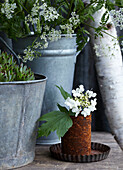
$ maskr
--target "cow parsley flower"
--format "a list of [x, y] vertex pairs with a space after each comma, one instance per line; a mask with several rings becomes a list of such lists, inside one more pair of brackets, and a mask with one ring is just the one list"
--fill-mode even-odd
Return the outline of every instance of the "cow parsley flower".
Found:
[[39, 7], [39, 16], [43, 16], [45, 21], [50, 21], [48, 22], [53, 21], [55, 21], [53, 20], [58, 19], [59, 15], [55, 8], [53, 7], [48, 7], [46, 3], [44, 3], [40, 6]]
[[70, 24], [60, 25], [60, 28], [65, 32], [66, 32], [67, 35], [69, 35], [69, 37], [74, 33], [73, 26], [71, 23]]
[[120, 10], [111, 10], [110, 14], [111, 14], [113, 22], [114, 22], [115, 26], [120, 28], [121, 31], [123, 28], [123, 8], [118, 9]]
[[33, 61], [32, 60], [34, 59], [35, 55], [35, 51], [33, 50], [29, 47], [24, 50], [24, 54], [25, 54], [23, 58], [23, 62], [27, 62], [27, 60]]
[[48, 35], [48, 40], [52, 41], [56, 41], [61, 38], [61, 30], [56, 30], [52, 28]]
[[60, 25], [60, 27], [67, 35], [67, 36], [71, 38], [73, 33], [74, 33], [74, 31], [76, 27], [80, 22], [79, 15], [78, 15], [74, 12], [71, 13], [71, 18], [69, 18], [68, 23], [64, 25]]
[[35, 3], [31, 11], [31, 16], [33, 17], [38, 15], [39, 9], [39, 3]]
[[6, 0], [5, 1], [2, 5], [1, 11], [4, 15], [5, 13], [5, 17], [6, 15], [7, 19], [11, 19], [13, 17], [12, 14], [13, 14], [15, 9], [17, 8], [16, 3], [10, 3], [8, 2], [10, 1]]
[[80, 22], [79, 15], [78, 15], [74, 12], [71, 13], [72, 17], [69, 19], [69, 22], [73, 24], [73, 26], [75, 26], [79, 24]]

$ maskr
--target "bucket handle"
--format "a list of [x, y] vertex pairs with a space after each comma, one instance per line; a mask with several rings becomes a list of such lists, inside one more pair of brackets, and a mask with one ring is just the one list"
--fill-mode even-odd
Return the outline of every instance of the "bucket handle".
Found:
[[20, 65], [20, 60], [16, 54], [12, 49], [4, 40], [1, 36], [0, 39], [0, 41], [6, 46], [13, 55], [15, 60], [16, 60], [18, 65]]

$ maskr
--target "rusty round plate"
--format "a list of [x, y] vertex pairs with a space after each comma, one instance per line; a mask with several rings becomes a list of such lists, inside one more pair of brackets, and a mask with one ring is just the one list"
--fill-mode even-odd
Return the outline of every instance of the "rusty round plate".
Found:
[[83, 155], [85, 156], [79, 155], [69, 155], [62, 153], [61, 148], [61, 144], [57, 144], [53, 145], [50, 147], [50, 151], [53, 157], [59, 160], [71, 162], [85, 163], [100, 161], [107, 158], [108, 155], [110, 151], [110, 147], [106, 145], [98, 143], [96, 143], [92, 142], [91, 145], [91, 154], [89, 155]]

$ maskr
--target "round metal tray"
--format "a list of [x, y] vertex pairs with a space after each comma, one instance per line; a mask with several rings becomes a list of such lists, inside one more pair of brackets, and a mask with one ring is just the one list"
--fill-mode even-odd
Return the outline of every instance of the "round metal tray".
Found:
[[110, 147], [106, 145], [98, 143], [96, 143], [92, 142], [91, 145], [91, 154], [89, 155], [69, 155], [62, 153], [61, 146], [61, 144], [57, 144], [53, 145], [50, 147], [50, 151], [53, 157], [59, 160], [71, 162], [86, 163], [100, 161], [107, 158], [108, 155], [110, 151]]

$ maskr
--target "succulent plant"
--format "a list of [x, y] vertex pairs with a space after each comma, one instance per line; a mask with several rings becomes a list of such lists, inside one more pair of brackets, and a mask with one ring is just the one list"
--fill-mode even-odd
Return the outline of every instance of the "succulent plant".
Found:
[[20, 81], [34, 80], [35, 78], [34, 79], [34, 74], [29, 67], [28, 69], [27, 66], [26, 66], [22, 63], [21, 62], [20, 66], [15, 63], [17, 62], [13, 60], [13, 56], [10, 54], [5, 53], [7, 52], [1, 52], [0, 50], [0, 82], [5, 82]]

